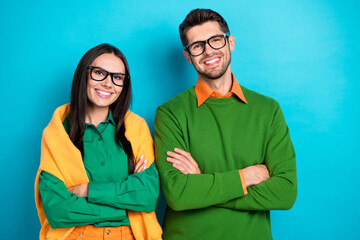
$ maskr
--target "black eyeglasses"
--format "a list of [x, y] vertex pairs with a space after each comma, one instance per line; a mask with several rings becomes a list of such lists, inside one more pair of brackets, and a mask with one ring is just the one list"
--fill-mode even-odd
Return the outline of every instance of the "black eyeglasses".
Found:
[[205, 50], [205, 45], [206, 43], [212, 48], [217, 50], [223, 48], [226, 44], [226, 39], [231, 35], [228, 33], [222, 33], [224, 34], [219, 34], [211, 37], [208, 39], [204, 41], [198, 41], [190, 44], [184, 47], [186, 51], [188, 51], [190, 55], [194, 56], [198, 56], [202, 54]]
[[106, 79], [109, 74], [111, 77], [111, 79], [114, 85], [121, 87], [123, 87], [126, 82], [130, 77], [128, 74], [120, 73], [112, 73], [105, 70], [99, 67], [88, 66], [88, 68], [90, 71], [90, 75], [93, 80], [98, 81], [102, 81]]

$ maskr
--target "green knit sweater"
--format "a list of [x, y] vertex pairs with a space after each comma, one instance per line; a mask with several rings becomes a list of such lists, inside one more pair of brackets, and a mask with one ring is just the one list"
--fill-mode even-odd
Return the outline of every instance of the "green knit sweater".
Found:
[[[290, 137], [289, 131], [279, 105], [275, 100], [242, 87], [244, 95], [248, 103], [244, 103], [235, 96], [227, 98], [208, 98], [203, 104], [198, 107], [194, 86], [160, 106], [157, 111], [155, 123], [155, 148], [157, 164], [160, 174], [163, 191], [168, 205], [164, 220], [164, 239], [168, 240], [183, 239], [247, 239], [272, 239], [269, 209], [290, 209], [294, 203], [297, 191], [295, 152]], [[166, 161], [166, 151], [173, 151], [174, 147], [189, 151], [201, 169], [201, 174], [183, 174]], [[247, 188], [248, 194], [244, 195], [238, 170], [256, 164], [266, 164], [270, 174], [270, 179], [258, 185]]]

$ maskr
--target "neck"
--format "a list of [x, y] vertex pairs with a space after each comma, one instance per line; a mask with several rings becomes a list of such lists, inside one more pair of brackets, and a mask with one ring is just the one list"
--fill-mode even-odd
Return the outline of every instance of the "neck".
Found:
[[88, 123], [92, 124], [96, 127], [102, 122], [106, 120], [108, 118], [109, 108], [108, 106], [106, 107], [101, 108], [92, 106], [89, 104], [88, 103], [87, 110], [85, 117], [85, 122]]
[[220, 94], [224, 95], [230, 92], [232, 85], [232, 78], [230, 66], [229, 66], [227, 70], [224, 74], [224, 75], [219, 78], [215, 79], [209, 79], [203, 76], [199, 75], [198, 74], [199, 79], [209, 86], [209, 87], [215, 91], [220, 93]]

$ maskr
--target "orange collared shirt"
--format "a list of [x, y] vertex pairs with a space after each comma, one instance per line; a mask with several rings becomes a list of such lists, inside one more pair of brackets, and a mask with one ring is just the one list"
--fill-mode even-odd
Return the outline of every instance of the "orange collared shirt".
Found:
[[241, 100], [246, 103], [247, 103], [241, 88], [236, 79], [234, 75], [232, 73], [232, 78], [233, 84], [232, 82], [232, 87], [229, 93], [222, 95], [219, 93], [210, 88], [209, 86], [199, 79], [198, 80], [195, 86], [195, 91], [197, 99], [198, 104], [198, 108], [203, 103], [205, 102], [207, 98], [211, 97], [216, 98], [225, 98], [230, 97], [234, 94]]
[[[204, 103], [209, 97], [216, 98], [225, 98], [230, 97], [234, 94], [242, 101], [246, 103], [247, 103], [241, 88], [233, 74], [231, 74], [232, 78], [232, 85], [231, 90], [227, 94], [223, 95], [218, 92], [215, 91], [202, 81], [199, 78], [195, 86], [195, 91], [197, 99], [198, 107]], [[242, 170], [238, 170], [242, 184], [242, 187], [245, 195], [248, 194], [246, 185], [244, 175]]]

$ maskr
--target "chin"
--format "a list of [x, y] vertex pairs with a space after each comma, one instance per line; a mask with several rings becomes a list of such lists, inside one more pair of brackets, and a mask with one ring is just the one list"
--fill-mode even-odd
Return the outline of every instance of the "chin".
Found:
[[198, 72], [200, 75], [207, 79], [211, 80], [215, 80], [220, 78], [227, 72], [225, 71], [216, 73], [211, 74], [213, 73], [208, 73]]
[[103, 101], [97, 101], [99, 102], [94, 102], [90, 104], [94, 106], [92, 107], [99, 108], [106, 108], [110, 106], [114, 101], [105, 101], [107, 102]]

